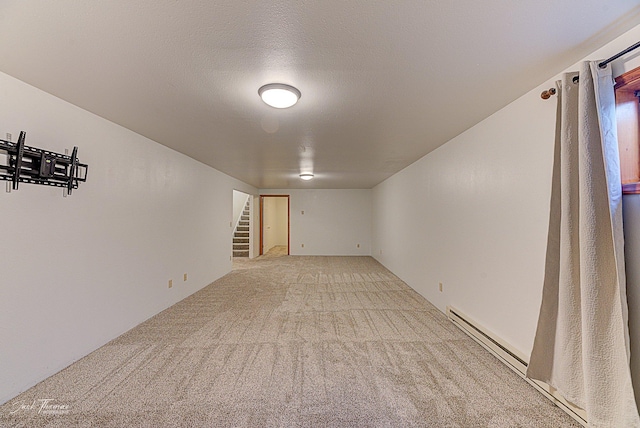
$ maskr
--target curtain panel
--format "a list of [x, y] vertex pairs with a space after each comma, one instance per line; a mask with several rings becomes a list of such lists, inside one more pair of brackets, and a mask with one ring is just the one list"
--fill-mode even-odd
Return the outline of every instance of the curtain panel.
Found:
[[558, 110], [548, 238], [542, 301], [534, 345], [527, 373], [528, 377], [542, 381], [557, 389], [567, 400], [587, 411], [589, 427], [640, 427], [640, 422], [633, 392], [629, 363], [629, 344], [622, 221], [622, 200], [615, 114], [615, 97], [610, 66], [601, 70], [595, 62], [584, 62], [578, 73], [566, 73], [558, 83]]

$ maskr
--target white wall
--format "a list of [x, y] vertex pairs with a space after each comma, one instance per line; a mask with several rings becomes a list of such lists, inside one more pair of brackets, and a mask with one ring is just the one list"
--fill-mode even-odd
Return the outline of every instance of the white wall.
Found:
[[[555, 121], [556, 98], [545, 101], [540, 98], [541, 91], [553, 87], [556, 76], [446, 144], [385, 181], [373, 189], [373, 236], [372, 255], [443, 311], [448, 304], [456, 307], [514, 346], [527, 356], [531, 352], [541, 298], [548, 218]], [[592, 55], [588, 59], [604, 59], [640, 40], [640, 25]], [[443, 283], [444, 291], [438, 292], [439, 281]], [[636, 282], [629, 287], [639, 287]]]
[[291, 243], [290, 254], [295, 255], [370, 255], [371, 241], [371, 189], [340, 189], [336, 190], [298, 189], [272, 189], [268, 190], [262, 189], [260, 194], [290, 194], [290, 211]]
[[[88, 180], [68, 198], [62, 198], [62, 189], [24, 184], [11, 193], [0, 192], [3, 252], [0, 265], [0, 404], [230, 271], [232, 196], [234, 187], [255, 194], [257, 190], [189, 158], [8, 76], [0, 73], [0, 135], [11, 132], [15, 141], [20, 130], [28, 131], [26, 144], [59, 152], [77, 145], [81, 162], [89, 164]], [[183, 282], [183, 273], [188, 273], [188, 282]], [[168, 279], [173, 279], [173, 288], [168, 288]]]
[[263, 253], [265, 253], [275, 246], [288, 246], [288, 200], [284, 197], [267, 197], [263, 199]]

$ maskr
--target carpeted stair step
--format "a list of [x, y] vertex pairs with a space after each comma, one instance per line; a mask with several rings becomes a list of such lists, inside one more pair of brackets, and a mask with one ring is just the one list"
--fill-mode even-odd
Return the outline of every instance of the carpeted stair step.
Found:
[[248, 199], [247, 202], [243, 210], [233, 235], [233, 257], [249, 257], [249, 240], [250, 218], [250, 203]]

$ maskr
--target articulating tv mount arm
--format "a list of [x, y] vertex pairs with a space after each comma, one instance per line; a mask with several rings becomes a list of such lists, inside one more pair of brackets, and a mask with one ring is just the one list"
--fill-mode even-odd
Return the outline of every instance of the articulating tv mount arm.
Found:
[[73, 189], [78, 188], [79, 182], [86, 182], [88, 165], [80, 163], [77, 158], [78, 147], [74, 147], [71, 156], [31, 147], [25, 145], [26, 132], [21, 131], [17, 143], [0, 139], [0, 158], [3, 154], [8, 159], [5, 165], [0, 164], [0, 180], [12, 181], [12, 189], [17, 190], [20, 182], [66, 188], [67, 193], [71, 194]]

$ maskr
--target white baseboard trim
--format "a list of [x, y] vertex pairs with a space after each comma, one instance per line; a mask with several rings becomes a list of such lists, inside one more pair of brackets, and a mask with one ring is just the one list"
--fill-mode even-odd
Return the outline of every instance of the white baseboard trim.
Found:
[[526, 371], [528, 364], [528, 358], [488, 330], [454, 308], [447, 306], [447, 317], [459, 328], [491, 353], [565, 412], [583, 426], [588, 427], [586, 411], [574, 405], [566, 400], [552, 387], [542, 382], [530, 379], [526, 377]]

